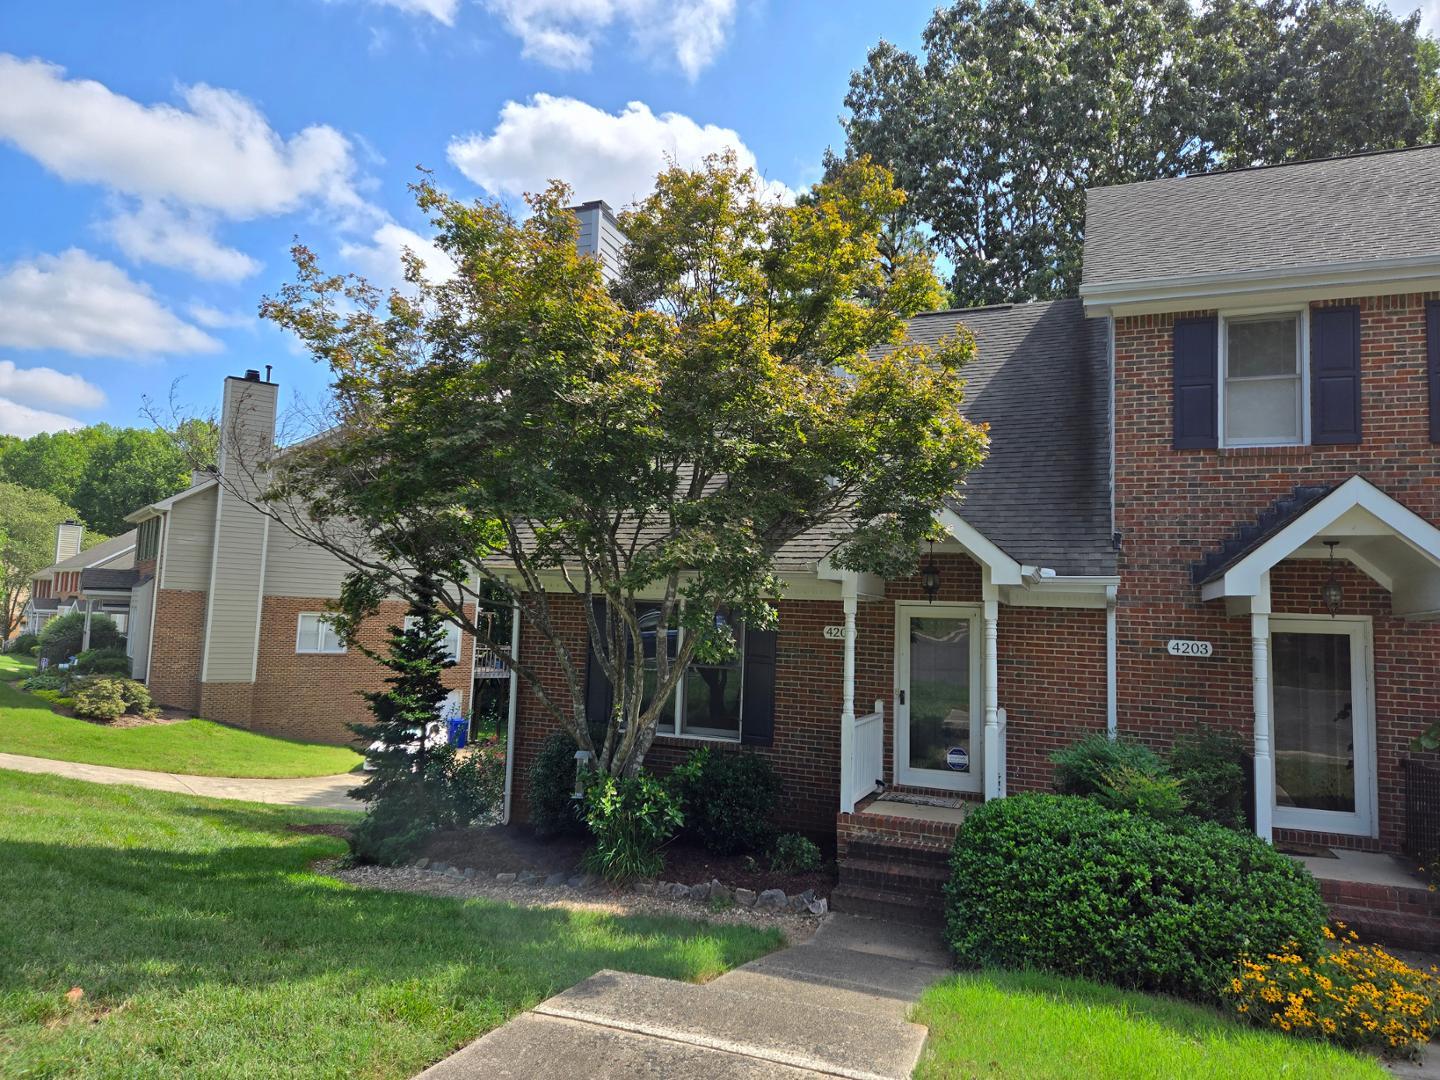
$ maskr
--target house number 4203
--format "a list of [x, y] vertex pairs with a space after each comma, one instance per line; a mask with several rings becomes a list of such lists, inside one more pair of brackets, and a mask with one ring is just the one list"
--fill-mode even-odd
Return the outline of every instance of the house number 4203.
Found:
[[1212, 656], [1213, 652], [1212, 642], [1200, 640], [1188, 640], [1174, 639], [1167, 642], [1167, 651], [1170, 655], [1177, 656], [1206, 658]]

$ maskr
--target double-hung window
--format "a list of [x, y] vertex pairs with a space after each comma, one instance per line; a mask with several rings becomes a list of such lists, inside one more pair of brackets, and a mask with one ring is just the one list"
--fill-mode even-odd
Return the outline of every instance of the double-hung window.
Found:
[[301, 613], [298, 617], [296, 652], [302, 654], [344, 654], [347, 650], [345, 643], [323, 613]]
[[[723, 663], [704, 664], [692, 662], [683, 676], [677, 694], [673, 694], [657, 717], [657, 730], [662, 734], [739, 741], [741, 733], [743, 697], [745, 632], [742, 626], [728, 623], [728, 615], [717, 615], [717, 625], [729, 625], [735, 639], [735, 654]], [[658, 680], [657, 647], [662, 638], [668, 641], [669, 654], [672, 658], [678, 650], [681, 632], [672, 628], [662, 633], [659, 626], [659, 607], [645, 607], [639, 612], [645, 651], [645, 685], [641, 707], [648, 707], [653, 700]]]
[[[460, 658], [461, 640], [461, 629], [453, 623], [445, 622], [444, 627], [446, 635], [443, 642], [446, 658], [453, 662], [458, 663]], [[417, 616], [406, 616], [404, 620], [404, 629], [407, 631], [411, 630], [418, 620]]]
[[1222, 322], [1223, 429], [1225, 446], [1299, 445], [1308, 442], [1304, 352], [1305, 321], [1300, 311], [1275, 314], [1228, 316]]

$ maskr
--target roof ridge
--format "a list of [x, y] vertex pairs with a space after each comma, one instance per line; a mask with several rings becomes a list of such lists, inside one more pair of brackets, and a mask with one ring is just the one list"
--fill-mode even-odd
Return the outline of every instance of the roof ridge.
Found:
[[1440, 143], [1426, 143], [1405, 147], [1394, 147], [1296, 160], [1202, 171], [1167, 177], [1156, 177], [1146, 180], [1135, 180], [1122, 183], [1097, 185], [1086, 189], [1086, 192], [1113, 190], [1160, 182], [1182, 182], [1254, 172], [1268, 171], [1323, 163], [1401, 154], [1419, 151], [1440, 149]]

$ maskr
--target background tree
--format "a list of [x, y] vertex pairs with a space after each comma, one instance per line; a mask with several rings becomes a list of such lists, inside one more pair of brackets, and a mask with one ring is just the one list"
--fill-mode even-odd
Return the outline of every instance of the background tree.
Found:
[[0, 640], [8, 638], [16, 628], [25, 603], [31, 578], [38, 572], [54, 562], [57, 524], [78, 517], [76, 510], [47, 493], [11, 483], [0, 482], [0, 631]]
[[[578, 223], [561, 184], [532, 199], [523, 221], [496, 205], [459, 203], [426, 182], [415, 189], [437, 230], [436, 242], [460, 269], [448, 283], [429, 284], [412, 262], [409, 294], [384, 296], [358, 279], [326, 276], [308, 250], [296, 249], [298, 280], [261, 306], [264, 316], [294, 332], [333, 373], [335, 427], [247, 472], [267, 482], [265, 504], [276, 519], [349, 563], [339, 621], [349, 634], [387, 595], [420, 596], [418, 567], [433, 568], [435, 605], [503, 657], [604, 772], [633, 776], [654, 738], [657, 716], [691, 660], [732, 654], [734, 624], [772, 625], [779, 586], [770, 569], [777, 550], [811, 527], [834, 529], [840, 564], [889, 574], [912, 568], [936, 509], [982, 458], [986, 436], [959, 415], [968, 335], [929, 348], [903, 342], [907, 317], [942, 300], [928, 255], [881, 256], [881, 227], [904, 203], [888, 172], [863, 159], [839, 168], [796, 207], [763, 200], [753, 177], [726, 155], [693, 172], [673, 168], [660, 175], [653, 195], [620, 217], [629, 240], [626, 268], [609, 288], [596, 261], [577, 254]], [[613, 687], [615, 707], [604, 730], [592, 733], [586, 717], [586, 657], [556, 596], [583, 609], [599, 667]], [[515, 656], [475, 611], [512, 606], [546, 644], [544, 657]], [[658, 597], [660, 626], [684, 626], [683, 644], [649, 651], [657, 666], [647, 681], [643, 596]], [[539, 677], [547, 665], [560, 667], [563, 687]]]
[[958, 306], [1073, 295], [1080, 279], [1084, 188], [1236, 167], [1419, 144], [1436, 139], [1440, 61], [1435, 43], [1418, 32], [1418, 16], [1400, 19], [1363, 0], [1211, 0], [1197, 12], [1184, 0], [961, 0], [935, 11], [924, 33], [921, 57], [881, 41], [852, 76], [846, 103], [847, 159], [866, 154], [894, 170], [899, 185], [911, 194], [905, 225], [924, 229], [953, 268], [951, 291]]

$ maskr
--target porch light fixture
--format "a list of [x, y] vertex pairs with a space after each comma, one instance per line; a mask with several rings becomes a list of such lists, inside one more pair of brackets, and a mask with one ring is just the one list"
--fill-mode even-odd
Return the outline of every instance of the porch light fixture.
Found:
[[1343, 603], [1343, 588], [1337, 577], [1334, 563], [1335, 549], [1339, 541], [1329, 540], [1324, 541], [1329, 550], [1329, 563], [1330, 571], [1327, 580], [1322, 588], [1321, 597], [1326, 608], [1332, 618], [1336, 616]]
[[927, 558], [921, 569], [921, 582], [922, 590], [928, 602], [933, 603], [939, 595], [941, 574], [939, 568], [934, 559], [933, 548], [934, 541], [931, 539]]

